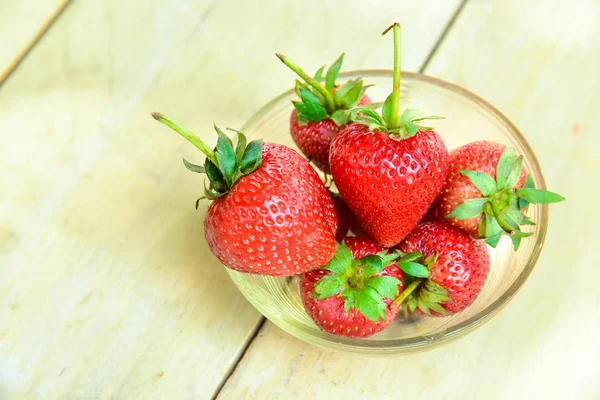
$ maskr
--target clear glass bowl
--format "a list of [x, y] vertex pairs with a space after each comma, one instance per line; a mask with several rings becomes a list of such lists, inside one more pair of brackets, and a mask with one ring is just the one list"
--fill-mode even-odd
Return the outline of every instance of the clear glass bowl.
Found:
[[[500, 311], [514, 296], [528, 278], [539, 256], [546, 234], [548, 214], [546, 205], [537, 205], [529, 208], [529, 216], [538, 224], [532, 228], [534, 236], [524, 239], [517, 253], [513, 251], [510, 240], [504, 236], [496, 249], [490, 249], [492, 264], [487, 282], [474, 304], [459, 314], [448, 317], [410, 317], [406, 321], [401, 314], [382, 332], [367, 338], [346, 338], [322, 332], [307, 314], [302, 305], [298, 284], [299, 278], [278, 278], [240, 273], [227, 269], [230, 276], [239, 289], [258, 311], [282, 329], [304, 341], [329, 349], [366, 353], [406, 353], [429, 349], [458, 338], [480, 326]], [[499, 142], [513, 147], [526, 158], [525, 166], [532, 175], [537, 187], [546, 189], [542, 172], [534, 153], [523, 136], [513, 124], [493, 106], [472, 93], [455, 85], [430, 77], [403, 71], [401, 91], [401, 109], [407, 107], [420, 109], [429, 114], [445, 116], [445, 120], [433, 121], [436, 132], [443, 138], [449, 150], [472, 141], [485, 139]], [[289, 90], [273, 100], [257, 112], [242, 128], [249, 138], [263, 137], [265, 141], [281, 143], [296, 149], [289, 133], [289, 117], [293, 108], [291, 102], [295, 97], [293, 90]], [[367, 92], [373, 101], [383, 101], [392, 90], [392, 72], [387, 70], [364, 70], [342, 74], [341, 79], [360, 77], [368, 84], [374, 84]]]

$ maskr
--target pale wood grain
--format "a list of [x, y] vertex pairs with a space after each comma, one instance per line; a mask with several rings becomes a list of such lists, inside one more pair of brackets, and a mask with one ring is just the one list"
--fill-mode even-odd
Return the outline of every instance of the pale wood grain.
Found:
[[426, 72], [461, 84], [488, 99], [502, 110], [521, 128], [536, 152], [544, 169], [548, 186], [567, 197], [569, 202], [551, 207], [550, 226], [544, 250], [536, 268], [526, 285], [509, 306], [485, 326], [459, 341], [424, 354], [372, 358], [326, 351], [304, 344], [267, 322], [220, 394], [221, 399], [338, 398], [416, 399], [420, 398], [469, 399], [546, 398], [599, 399], [600, 349], [598, 344], [600, 301], [597, 288], [600, 272], [596, 264], [600, 233], [596, 180], [600, 171], [599, 138], [595, 130], [600, 122], [600, 83], [597, 70], [600, 59], [600, 2], [582, 0], [575, 3], [513, 0], [499, 1], [471, 0], [467, 5]]
[[35, 43], [48, 28], [70, 0], [3, 0], [0, 4], [0, 84], [5, 80]]
[[[198, 152], [147, 115], [156, 109], [172, 114], [207, 140], [213, 142], [212, 120], [226, 126], [238, 126], [268, 100], [293, 84], [293, 75], [273, 56], [275, 51], [285, 52], [311, 70], [347, 51], [347, 68], [389, 65], [389, 48], [368, 46], [394, 16], [406, 18], [414, 37], [404, 66], [417, 70], [459, 2], [417, 1], [382, 1], [372, 5], [357, 0], [290, 2], [221, 0], [217, 1], [155, 0], [141, 3], [99, 0], [74, 2], [0, 90], [0, 118], [2, 122], [0, 174], [0, 306], [0, 398], [206, 398], [212, 395], [251, 335], [260, 317], [239, 293], [203, 242], [202, 212], [195, 211], [192, 204], [201, 193], [201, 179], [182, 168], [180, 156], [199, 159]], [[305, 15], [314, 14], [309, 24]]]

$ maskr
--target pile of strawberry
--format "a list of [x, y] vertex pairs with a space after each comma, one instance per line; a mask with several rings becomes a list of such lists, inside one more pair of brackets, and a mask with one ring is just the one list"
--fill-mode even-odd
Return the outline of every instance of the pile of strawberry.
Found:
[[[382, 114], [365, 94], [366, 87], [360, 79], [349, 80], [340, 86], [336, 83], [344, 54], [324, 74], [324, 66], [312, 77], [283, 55], [277, 56], [303, 80], [296, 82], [297, 100], [290, 118], [291, 136], [308, 161], [294, 150], [276, 143], [248, 142], [244, 134], [238, 131], [236, 144], [215, 125], [219, 140], [213, 150], [192, 133], [160, 114], [153, 112], [153, 117], [177, 131], [207, 156], [202, 166], [183, 161], [190, 171], [206, 174], [209, 182], [204, 197], [211, 200], [204, 222], [206, 242], [213, 253], [225, 266], [241, 272], [278, 276], [299, 276], [302, 299], [307, 312], [321, 329], [329, 333], [351, 337], [365, 337], [384, 329], [401, 309], [405, 316], [412, 312], [440, 316], [458, 313], [473, 303], [485, 284], [490, 266], [488, 246], [495, 247], [502, 236], [509, 236], [516, 251], [522, 239], [533, 234], [520, 229], [524, 225], [535, 225], [526, 215], [528, 204], [551, 203], [565, 200], [557, 194], [537, 189], [523, 166], [523, 157], [501, 144], [487, 141], [472, 142], [448, 152], [443, 140], [432, 128], [420, 125], [425, 119], [440, 119], [409, 108], [400, 113], [400, 25], [394, 24], [383, 33], [393, 30], [395, 44], [393, 90], [382, 106]], [[330, 173], [338, 193], [323, 183], [309, 161], [326, 174]]]

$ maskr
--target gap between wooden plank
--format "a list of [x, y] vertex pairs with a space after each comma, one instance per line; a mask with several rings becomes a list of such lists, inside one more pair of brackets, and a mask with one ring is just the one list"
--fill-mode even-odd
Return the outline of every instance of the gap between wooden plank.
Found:
[[71, 2], [71, 0], [63, 0], [56, 9], [46, 20], [32, 38], [18, 54], [5, 70], [0, 71], [0, 87], [2, 87], [3, 83], [10, 77], [27, 55], [55, 22], [62, 13]]
[[[225, 385], [232, 375], [250, 347], [254, 340], [258, 335], [266, 322], [266, 318], [262, 315], [261, 318], [236, 358], [216, 389], [211, 400], [216, 400]], [[419, 69], [418, 72], [423, 73], [451, 29], [460, 15], [466, 4], [470, 0], [463, 0], [459, 5], [435, 43], [432, 49]]]
[[246, 353], [249, 348], [251, 344], [259, 333], [263, 326], [266, 321], [265, 317], [261, 315], [259, 321], [240, 350], [237, 356], [226, 373], [224, 375], [210, 400], [215, 400], [218, 396], [228, 380], [233, 374], [235, 370], [239, 363]]
[[433, 57], [448, 34], [454, 25], [465, 6], [469, 0], [463, 0], [457, 8], [453, 15], [448, 22], [430, 52], [421, 66], [418, 71], [419, 73], [423, 73], [429, 64]]

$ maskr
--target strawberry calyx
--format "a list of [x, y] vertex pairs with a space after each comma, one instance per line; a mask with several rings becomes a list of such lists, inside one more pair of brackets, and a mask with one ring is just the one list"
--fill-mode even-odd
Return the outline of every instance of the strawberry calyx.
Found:
[[444, 315], [448, 312], [440, 304], [451, 300], [446, 289], [429, 278], [429, 271], [435, 264], [438, 257], [437, 252], [427, 257], [419, 252], [413, 252], [411, 253], [403, 254], [398, 261], [398, 267], [403, 271], [404, 289], [400, 295], [393, 302], [390, 308], [402, 307], [405, 318], [408, 317], [408, 312], [414, 312], [417, 308], [426, 314], [430, 315], [432, 310]]
[[334, 257], [321, 269], [331, 272], [315, 283], [312, 297], [318, 300], [340, 294], [344, 301], [344, 311], [346, 315], [352, 307], [361, 313], [368, 319], [375, 322], [386, 320], [385, 311], [387, 307], [384, 302], [384, 298], [393, 299], [397, 297], [399, 293], [398, 286], [401, 282], [396, 278], [391, 276], [379, 275], [383, 269], [399, 257], [399, 254], [385, 251], [357, 259], [354, 259], [351, 251], [344, 242], [338, 243]]
[[301, 126], [311, 122], [319, 122], [330, 118], [339, 126], [346, 124], [350, 119], [350, 111], [361, 99], [367, 87], [363, 85], [362, 79], [350, 79], [340, 87], [335, 84], [343, 62], [344, 53], [326, 70], [324, 86], [322, 82], [325, 66], [321, 67], [312, 78], [291, 60], [282, 54], [276, 53], [277, 57], [303, 80], [296, 80], [295, 91], [302, 101], [291, 101], [297, 110], [296, 119]]
[[[161, 113], [153, 112], [152, 117], [177, 132], [207, 156], [203, 165], [197, 165], [183, 159], [184, 164], [187, 169], [193, 172], [206, 174], [209, 181], [209, 186], [205, 188], [205, 198], [213, 200], [221, 197], [228, 193], [240, 178], [251, 173], [260, 167], [262, 159], [262, 139], [255, 140], [248, 143], [245, 135], [241, 132], [231, 128], [226, 129], [237, 133], [237, 143], [234, 149], [232, 140], [219, 128], [213, 125], [218, 137], [216, 148], [212, 149], [193, 133]], [[198, 209], [198, 203], [201, 198], [195, 203]]]
[[532, 176], [528, 174], [522, 188], [516, 188], [522, 168], [523, 156], [516, 157], [515, 149], [507, 148], [503, 152], [496, 166], [496, 180], [484, 173], [470, 170], [460, 170], [459, 172], [468, 177], [471, 182], [482, 194], [482, 198], [474, 198], [466, 200], [444, 217], [459, 220], [468, 219], [482, 215], [478, 230], [478, 237], [484, 239], [486, 243], [493, 247], [497, 246], [501, 236], [505, 235], [511, 238], [514, 250], [518, 249], [522, 239], [532, 235], [532, 232], [523, 232], [520, 226], [535, 225], [526, 215], [528, 204], [544, 204], [560, 202], [566, 199], [558, 194], [546, 190], [536, 189]]
[[382, 36], [393, 30], [394, 50], [393, 87], [392, 91], [383, 104], [381, 116], [370, 107], [358, 107], [352, 110], [350, 117], [352, 121], [364, 124], [369, 127], [370, 131], [376, 130], [390, 134], [395, 139], [400, 140], [415, 135], [418, 131], [425, 130], [431, 130], [432, 128], [420, 124], [421, 121], [443, 119], [444, 117], [433, 115], [425, 116], [423, 112], [419, 110], [407, 108], [400, 114], [401, 60], [401, 27], [399, 23], [394, 23], [383, 32]]

